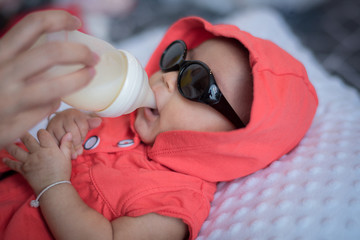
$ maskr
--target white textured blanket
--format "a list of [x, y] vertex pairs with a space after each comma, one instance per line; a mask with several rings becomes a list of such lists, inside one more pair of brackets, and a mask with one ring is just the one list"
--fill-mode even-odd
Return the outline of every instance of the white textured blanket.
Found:
[[[319, 99], [319, 107], [315, 118], [309, 131], [297, 148], [268, 167], [249, 176], [226, 183], [220, 183], [212, 205], [210, 214], [199, 234], [198, 240], [273, 239], [287, 240], [304, 239], [348, 239], [360, 239], [360, 149], [359, 145], [360, 133], [360, 95], [356, 90], [345, 85], [339, 78], [329, 75], [317, 61], [309, 50], [302, 46], [298, 39], [291, 31], [279, 14], [269, 9], [250, 9], [231, 16], [218, 22], [232, 23], [257, 36], [271, 40], [286, 50], [306, 65], [309, 76], [317, 91]], [[165, 31], [164, 27], [150, 30], [118, 44], [117, 47], [125, 49], [134, 53], [144, 65]], [[34, 133], [46, 124], [45, 120], [31, 131]]]
[[288, 240], [303, 239], [360, 239], [360, 97], [357, 91], [343, 84], [341, 80], [328, 74], [309, 51], [302, 45], [279, 15], [272, 11], [264, 9], [242, 12], [224, 20], [224, 22], [235, 24], [257, 36], [271, 40], [289, 52], [306, 65], [309, 76], [317, 91], [319, 99], [319, 105], [317, 113], [310, 130], [297, 148], [268, 167], [249, 176], [227, 183], [221, 183], [215, 196], [209, 217], [203, 226], [198, 239], [284, 239]]

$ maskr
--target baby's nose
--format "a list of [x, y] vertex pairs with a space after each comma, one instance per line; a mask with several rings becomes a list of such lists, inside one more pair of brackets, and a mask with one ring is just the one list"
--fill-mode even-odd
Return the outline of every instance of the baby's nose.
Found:
[[177, 88], [177, 83], [178, 71], [171, 71], [169, 72], [163, 73], [162, 78], [168, 89], [171, 92], [175, 91]]

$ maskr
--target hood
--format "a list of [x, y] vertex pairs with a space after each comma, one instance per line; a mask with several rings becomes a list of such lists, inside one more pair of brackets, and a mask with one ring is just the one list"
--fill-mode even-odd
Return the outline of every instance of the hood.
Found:
[[318, 100], [315, 90], [309, 80], [304, 66], [298, 61], [282, 49], [270, 41], [257, 38], [233, 25], [214, 25], [198, 17], [187, 17], [176, 22], [170, 27], [148, 62], [146, 69], [149, 76], [158, 71], [160, 58], [165, 48], [173, 41], [179, 39], [184, 40], [190, 50], [206, 40], [219, 36], [236, 39], [248, 49], [250, 65], [252, 69], [253, 79], [253, 100], [250, 121], [245, 128], [227, 132], [211, 132], [173, 131], [165, 132], [158, 135], [153, 145], [148, 147], [148, 158], [178, 172], [198, 177], [211, 182], [226, 181], [245, 176], [265, 167], [293, 149], [301, 140], [309, 128], [316, 111]]

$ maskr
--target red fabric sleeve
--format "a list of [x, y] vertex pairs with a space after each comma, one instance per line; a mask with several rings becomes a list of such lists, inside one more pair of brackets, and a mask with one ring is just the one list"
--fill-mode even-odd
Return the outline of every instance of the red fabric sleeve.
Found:
[[112, 220], [122, 216], [136, 217], [151, 213], [155, 213], [166, 216], [182, 219], [188, 226], [190, 235], [190, 239], [195, 239], [198, 234], [203, 223], [207, 217], [210, 209], [210, 203], [216, 190], [216, 184], [207, 182], [195, 177], [188, 176], [167, 170], [159, 170], [127, 167], [123, 164], [124, 169], [116, 169], [97, 166], [92, 169], [91, 177], [96, 189], [100, 193], [101, 197], [111, 210], [113, 214]]

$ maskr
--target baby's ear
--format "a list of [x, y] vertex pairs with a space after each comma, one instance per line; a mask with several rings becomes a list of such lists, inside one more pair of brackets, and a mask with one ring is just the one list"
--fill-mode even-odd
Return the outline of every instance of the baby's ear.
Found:
[[88, 119], [89, 129], [89, 130], [92, 129], [96, 128], [100, 126], [102, 122], [102, 119], [99, 117], [91, 117]]

